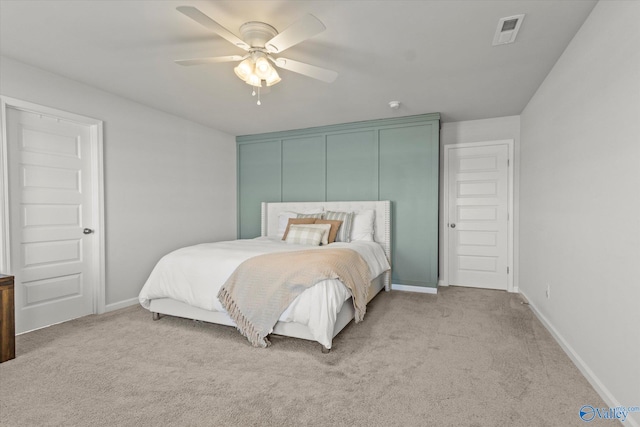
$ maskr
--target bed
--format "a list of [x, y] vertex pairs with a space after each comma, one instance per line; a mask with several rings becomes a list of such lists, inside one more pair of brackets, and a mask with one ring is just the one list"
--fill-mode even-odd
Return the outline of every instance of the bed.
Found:
[[[369, 213], [371, 218], [371, 237], [347, 243], [337, 242], [325, 247], [352, 249], [359, 253], [369, 266], [371, 273], [367, 299], [367, 303], [383, 289], [390, 290], [391, 230], [390, 201], [366, 201], [346, 202], [311, 202], [261, 203], [261, 237], [257, 238], [192, 246], [175, 251], [162, 258], [155, 267], [139, 295], [140, 303], [153, 314], [153, 319], [157, 320], [163, 315], [167, 315], [238, 327], [215, 297], [217, 290], [238, 264], [256, 254], [303, 249], [283, 242], [281, 237], [283, 220], [291, 213], [344, 212]], [[321, 343], [323, 352], [328, 352], [332, 346], [332, 340], [357, 315], [348, 290], [338, 279], [323, 280], [301, 293], [282, 314], [272, 330], [272, 334], [315, 341]], [[356, 217], [364, 217], [356, 213]]]

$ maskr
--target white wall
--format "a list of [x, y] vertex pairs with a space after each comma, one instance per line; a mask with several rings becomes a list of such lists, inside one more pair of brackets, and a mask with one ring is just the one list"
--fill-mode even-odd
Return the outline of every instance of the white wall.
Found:
[[[521, 115], [520, 222], [520, 289], [603, 397], [611, 405], [640, 406], [640, 24], [640, 1], [601, 1], [596, 6]], [[625, 424], [640, 425], [640, 412]], [[545, 296], [546, 286], [550, 286], [550, 299]]]
[[0, 94], [98, 119], [104, 121], [105, 226], [106, 236], [106, 308], [116, 308], [136, 298], [150, 271], [161, 256], [178, 247], [208, 241], [236, 238], [236, 150], [233, 136], [142, 105], [66, 78], [2, 57], [0, 61]]
[[[439, 276], [444, 278], [444, 258], [443, 254], [446, 218], [444, 208], [444, 169], [444, 145], [512, 139], [514, 143], [514, 169], [518, 170], [519, 162], [520, 116], [503, 117], [479, 120], [443, 123], [440, 136], [441, 140], [440, 161], [440, 179], [439, 248]], [[514, 256], [513, 274], [517, 274], [518, 264], [518, 191], [519, 181], [516, 173], [514, 180]], [[517, 275], [513, 281], [517, 291]]]
[[514, 139], [514, 143], [517, 147], [520, 135], [520, 116], [508, 116], [502, 117], [479, 120], [443, 123], [441, 130], [441, 145], [488, 141], [508, 139]]

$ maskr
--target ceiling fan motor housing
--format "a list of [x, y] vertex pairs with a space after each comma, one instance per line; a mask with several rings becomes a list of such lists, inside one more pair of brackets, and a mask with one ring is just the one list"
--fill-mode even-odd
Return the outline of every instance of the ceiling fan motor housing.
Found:
[[240, 28], [240, 32], [243, 41], [244, 41], [252, 48], [265, 48], [266, 42], [270, 40], [278, 34], [278, 31], [272, 26], [263, 22], [251, 21], [243, 24]]

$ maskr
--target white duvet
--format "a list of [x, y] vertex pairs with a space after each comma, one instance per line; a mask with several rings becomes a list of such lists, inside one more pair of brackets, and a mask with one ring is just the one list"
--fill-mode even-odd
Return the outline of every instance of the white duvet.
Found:
[[[319, 247], [287, 244], [278, 238], [262, 237], [259, 238], [202, 244], [179, 249], [163, 257], [154, 268], [139, 295], [139, 303], [148, 310], [151, 300], [161, 298], [170, 298], [206, 310], [226, 313], [217, 296], [219, 289], [240, 263], [254, 256], [267, 253], [317, 249]], [[315, 339], [330, 349], [336, 317], [344, 302], [351, 296], [348, 290], [338, 279], [323, 281], [308, 289], [296, 298], [278, 320], [285, 322], [295, 322], [307, 325]], [[342, 247], [356, 250], [368, 264], [372, 279], [390, 268], [382, 247], [377, 242], [357, 241], [349, 243], [337, 242], [325, 247], [337, 248]]]

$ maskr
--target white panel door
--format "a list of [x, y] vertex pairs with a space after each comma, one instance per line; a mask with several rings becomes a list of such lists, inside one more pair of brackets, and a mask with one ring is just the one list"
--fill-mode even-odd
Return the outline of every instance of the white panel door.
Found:
[[12, 272], [15, 276], [15, 299], [16, 333], [23, 332], [94, 313], [94, 284], [90, 283], [92, 275], [92, 202], [90, 126], [11, 108], [7, 108], [7, 137], [10, 217], [11, 231], [11, 260]]
[[448, 267], [449, 284], [474, 287], [508, 290], [508, 213], [509, 175], [508, 170], [509, 148], [507, 144], [474, 147], [463, 147], [450, 149], [448, 153], [448, 200], [447, 223], [449, 240]]

